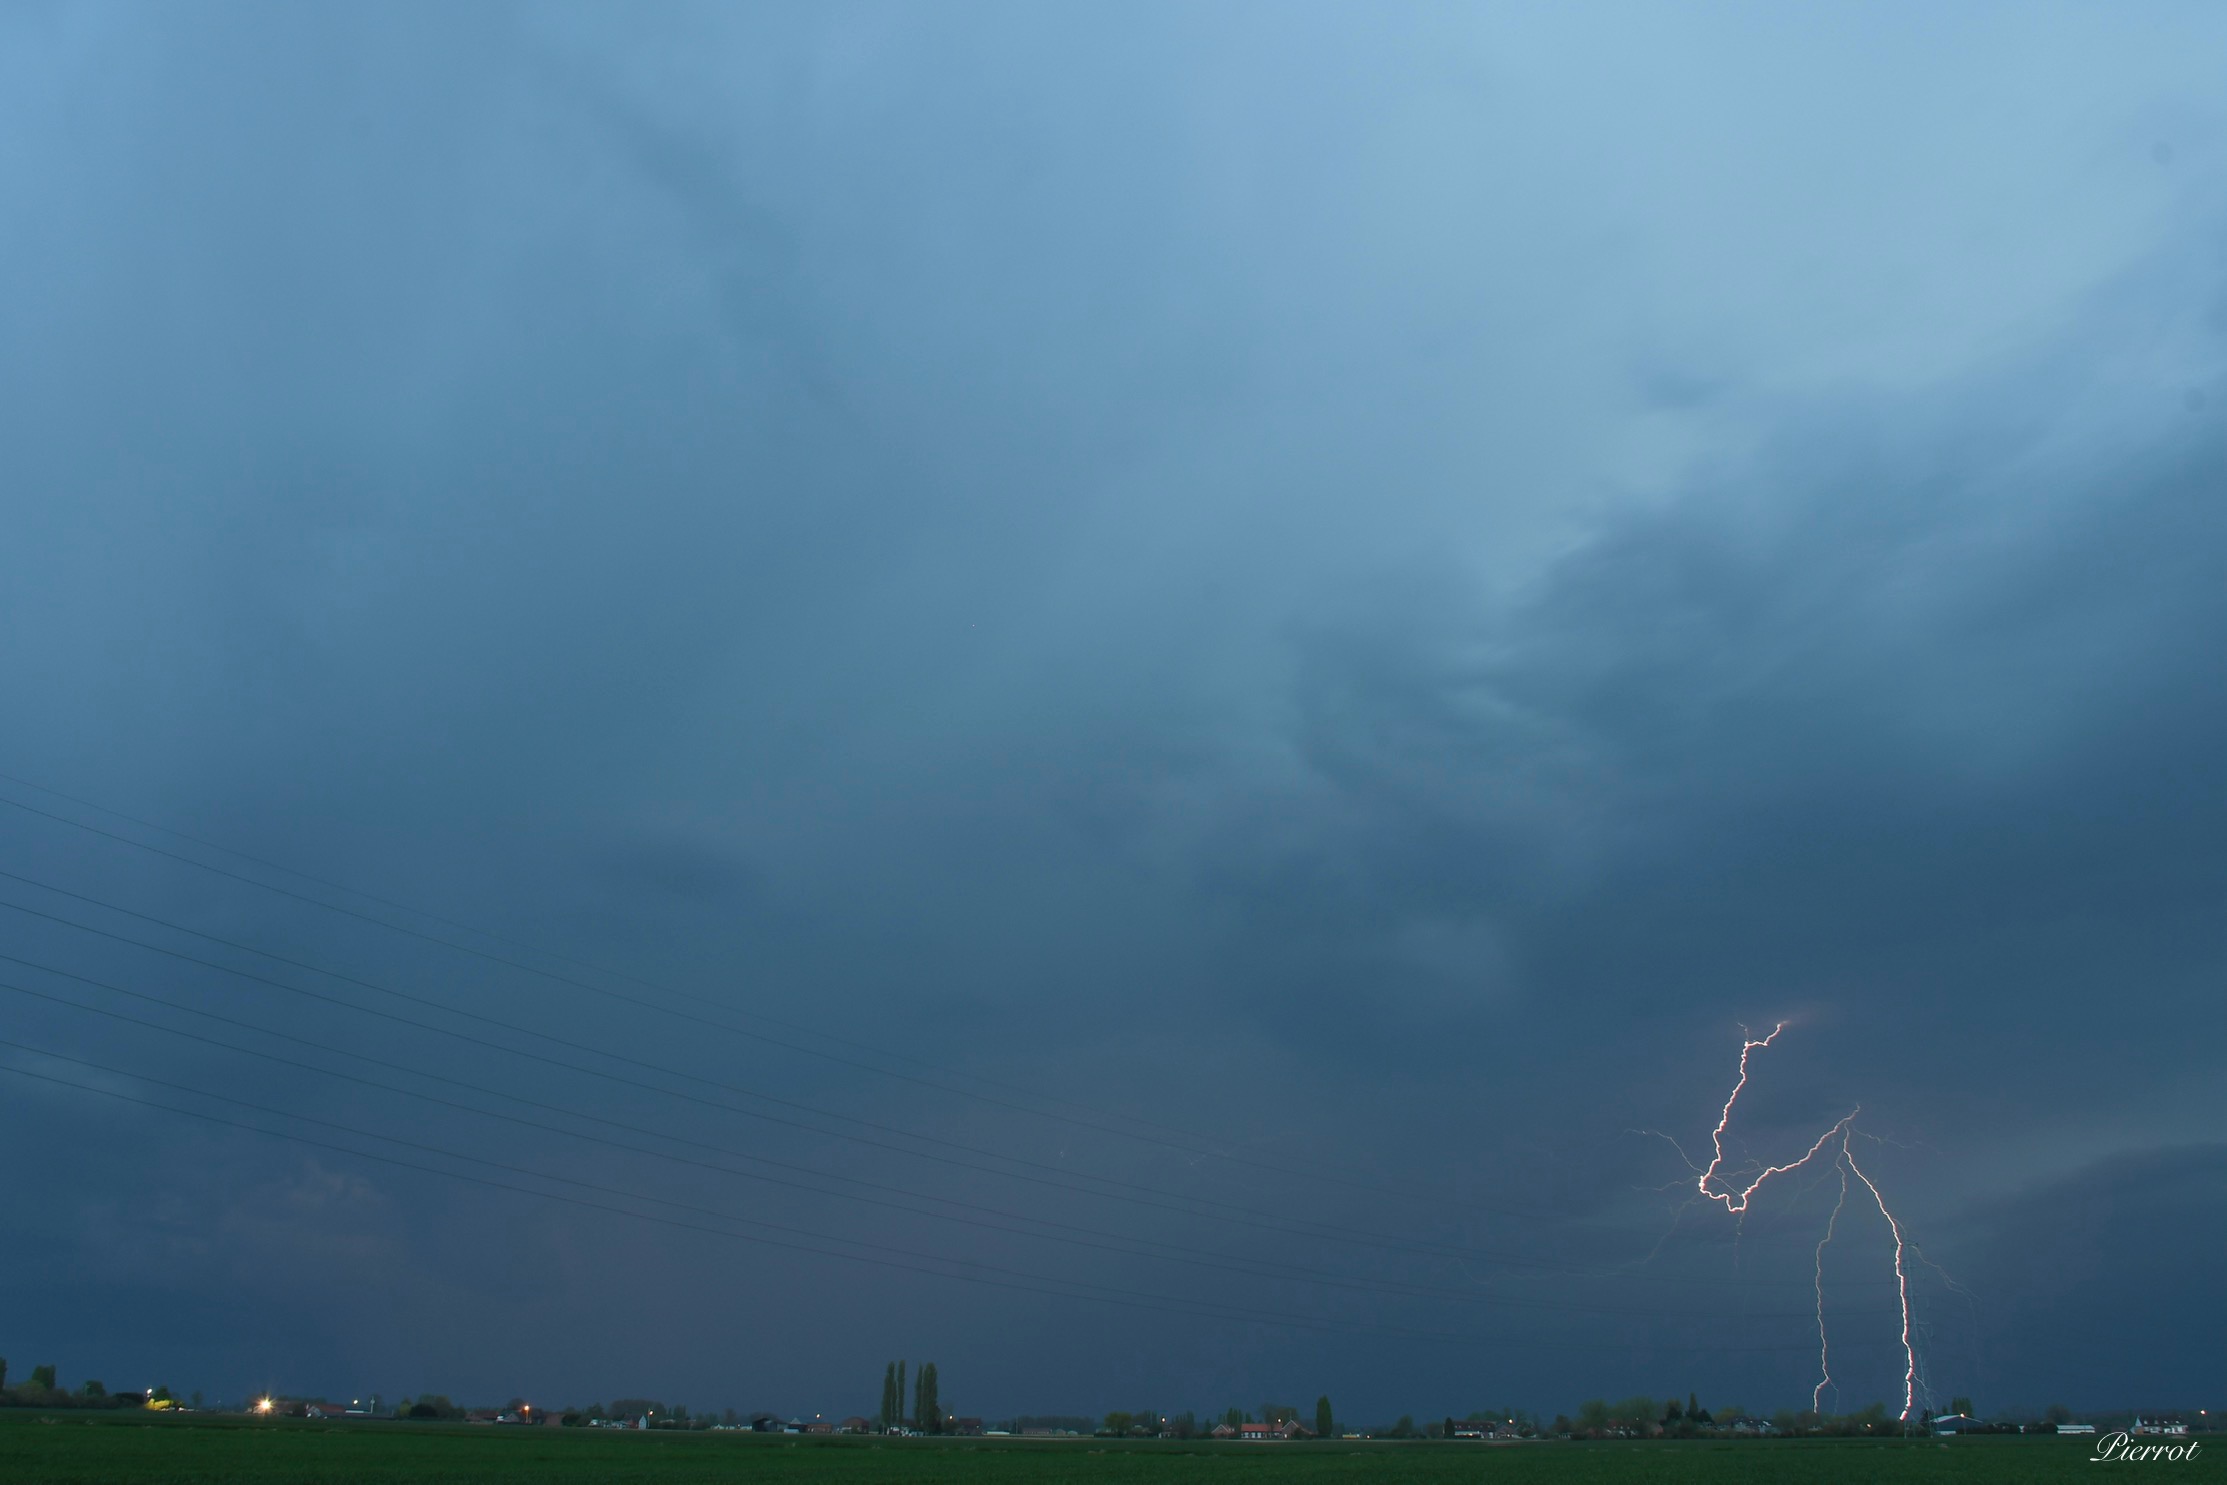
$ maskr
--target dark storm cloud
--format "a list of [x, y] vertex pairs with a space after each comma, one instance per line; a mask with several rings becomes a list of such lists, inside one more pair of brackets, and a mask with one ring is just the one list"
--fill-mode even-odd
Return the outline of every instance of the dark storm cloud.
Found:
[[[2183, 1357], [2201, 1353], [2211, 1321], [2227, 1302], [2218, 1265], [2205, 1257], [2227, 1218], [2227, 1151], [2212, 1145], [2128, 1150], [2006, 1200], [1984, 1204], [1958, 1226], [1958, 1256], [1992, 1276], [1986, 1292], [1969, 1301], [1983, 1323], [1973, 1326], [1964, 1344], [1982, 1346], [2007, 1406], [2014, 1399], [2045, 1406], [2050, 1387], [2063, 1385], [2062, 1371], [2036, 1359], [2058, 1354], [2123, 1356], [2127, 1371], [2121, 1385], [2130, 1397], [2169, 1394], [2183, 1385]], [[2168, 1291], [2154, 1282], [2155, 1275], [2180, 1276]]]
[[[2217, 1057], [2154, 1058], [2159, 1033], [2217, 1031], [2227, 813], [2219, 124], [2199, 12], [2149, 32], [2100, 16], [1513, 15], [978, 9], [462, 9], [18, 12], [7, 57], [0, 412], [9, 486], [0, 659], [15, 721], [4, 768], [506, 935], [477, 959], [9, 810], [1, 866], [119, 905], [591, 1049], [1043, 1163], [1344, 1222], [1368, 1216], [1511, 1260], [1447, 1264], [1124, 1208], [686, 1104], [443, 1038], [426, 1004], [381, 1021], [17, 913], [13, 953], [558, 1106], [561, 1129], [523, 1134], [314, 1073], [28, 1002], [20, 1039], [125, 1069], [103, 1087], [160, 1077], [514, 1159], [520, 1142], [675, 1200], [1200, 1300], [1199, 1275], [574, 1146], [580, 1113], [1077, 1223], [1387, 1279], [1484, 1284], [1510, 1307], [1460, 1315], [1514, 1343], [1465, 1352], [1044, 1303], [514, 1199], [206, 1130], [157, 1156], [140, 1113], [41, 1084], [10, 1089], [11, 1118], [88, 1144], [40, 1162], [13, 1235], [49, 1255], [17, 1349], [141, 1356], [236, 1387], [605, 1393], [850, 1409], [886, 1354], [936, 1355], [975, 1409], [1214, 1405], [1325, 1386], [1364, 1413], [1660, 1389], [1677, 1374], [1773, 1403], [1807, 1392], [1801, 1318], [1814, 1190], [1753, 1227], [1743, 1269], [1704, 1214], [1666, 1236], [1677, 1157], [1635, 1126], [1705, 1143], [1743, 1023], [1795, 1016], [1737, 1135], [1769, 1155], [1862, 1102], [1899, 1197], [1975, 1295], [1938, 1294], [1943, 1367], [2047, 1392], [2049, 1313], [1997, 1235], [2074, 1207], [2083, 1183], [2184, 1192], [2177, 1231], [2215, 1225], [2216, 1160], [2145, 1155], [2202, 1142], [2221, 1116]], [[1410, 1208], [868, 1072], [1034, 1086], [1213, 1135], [1217, 1154], [1456, 1192]], [[2054, 1372], [2077, 1403], [2197, 1376], [2196, 1327], [2138, 1365], [2102, 1349]], [[23, 885], [17, 902], [241, 968], [247, 952]], [[1263, 1285], [1256, 1298], [1354, 1320], [1449, 1327], [1431, 1305]], [[707, 998], [751, 1037], [651, 1012], [642, 988], [514, 945], [524, 941]], [[2138, 1260], [2120, 1238], [2050, 1260], [2067, 1287]], [[1713, 1320], [1647, 1318], [1683, 1283]], [[332, 1301], [336, 1264], [394, 1302]]]
[[[2102, 915], [2120, 936], [2095, 948], [2124, 969], [2156, 928], [2200, 929], [2223, 885], [2211, 842], [2222, 823], [2212, 764], [2227, 739], [2227, 696], [2213, 639], [2222, 630], [2222, 443], [2215, 423], [2187, 419], [2104, 471], [2059, 465], [2048, 434], [2076, 412], [2085, 390], [2010, 385], [1953, 395], [1955, 435], [1893, 431], [1943, 419], [1937, 410], [1888, 407], [1801, 436], [1667, 508], [1621, 521], [1553, 569], [1533, 598], [1495, 615], [1443, 573], [1366, 595], [1372, 613], [1302, 640], [1299, 743], [1317, 775], [1361, 821], [1336, 849], [1374, 855], [1344, 879], [1395, 905], [1479, 906], [1566, 920], [1581, 953], [1653, 957], [1652, 934], [1695, 935], [1753, 959], [1744, 973], [1789, 974], [1806, 958], [1851, 974], [1890, 966], [1916, 933], [2032, 938], [2074, 911]], [[1963, 999], [1971, 1012], [2008, 1010], [2001, 985]], [[1681, 992], [1726, 966], [1687, 959]]]

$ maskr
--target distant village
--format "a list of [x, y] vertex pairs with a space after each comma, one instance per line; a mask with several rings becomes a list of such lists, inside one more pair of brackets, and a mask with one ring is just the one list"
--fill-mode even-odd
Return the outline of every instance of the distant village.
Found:
[[1317, 1439], [1505, 1442], [1561, 1439], [1782, 1438], [1807, 1436], [2045, 1434], [2172, 1440], [2219, 1431], [2220, 1414], [2212, 1410], [2100, 1412], [2078, 1417], [2065, 1406], [1984, 1416], [1965, 1398], [1905, 1423], [1877, 1404], [1850, 1414], [1781, 1411], [1764, 1418], [1735, 1407], [1714, 1414], [1693, 1395], [1660, 1403], [1649, 1397], [1588, 1401], [1574, 1414], [1542, 1419], [1522, 1409], [1479, 1409], [1463, 1415], [1354, 1427], [1338, 1423], [1328, 1396], [1318, 1399], [1310, 1419], [1297, 1407], [1273, 1404], [1212, 1414], [1117, 1411], [1099, 1415], [1020, 1415], [994, 1420], [947, 1412], [938, 1405], [939, 1379], [933, 1362], [915, 1372], [907, 1407], [907, 1364], [892, 1362], [884, 1372], [881, 1407], [871, 1416], [692, 1410], [643, 1397], [586, 1406], [543, 1406], [515, 1396], [499, 1406], [461, 1407], [442, 1395], [337, 1399], [269, 1394], [232, 1402], [174, 1393], [169, 1387], [112, 1390], [94, 1378], [67, 1387], [52, 1364], [37, 1366], [11, 1387], [6, 1360], [0, 1358], [0, 1407], [226, 1413], [278, 1418], [523, 1427], [722, 1431], [821, 1436], [1071, 1439], [1096, 1438], [1223, 1440], [1240, 1443], [1293, 1443]]

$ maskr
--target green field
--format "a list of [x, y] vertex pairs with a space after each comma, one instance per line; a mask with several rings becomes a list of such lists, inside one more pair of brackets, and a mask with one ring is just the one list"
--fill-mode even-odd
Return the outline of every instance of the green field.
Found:
[[[61, 1485], [294, 1485], [568, 1482], [921, 1482], [926, 1485], [1020, 1482], [1515, 1481], [1576, 1485], [1615, 1481], [1686, 1482], [2024, 1482], [2091, 1477], [2090, 1442], [2036, 1437], [1963, 1440], [1475, 1444], [1414, 1442], [1271, 1444], [1061, 1441], [804, 1440], [758, 1435], [524, 1429], [432, 1424], [361, 1424], [25, 1413], [0, 1413], [0, 1481]], [[2176, 1477], [2212, 1477], [2218, 1462], [2209, 1457], [2175, 1467]]]

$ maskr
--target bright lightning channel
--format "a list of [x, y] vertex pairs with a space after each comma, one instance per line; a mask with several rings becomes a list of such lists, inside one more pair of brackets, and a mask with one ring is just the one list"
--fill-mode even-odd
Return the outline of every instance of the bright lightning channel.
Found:
[[1823, 1300], [1823, 1257], [1848, 1193], [1848, 1175], [1853, 1174], [1872, 1195], [1893, 1236], [1901, 1327], [1900, 1341], [1905, 1354], [1904, 1400], [1900, 1418], [1906, 1422], [1915, 1409], [1918, 1380], [1905, 1252], [1907, 1246], [1901, 1224], [1889, 1208], [1877, 1184], [1854, 1161], [1850, 1145], [1855, 1132], [1851, 1124], [1861, 1107], [1832, 1124], [1800, 1157], [1784, 1164], [1765, 1167], [1742, 1186], [1720, 1175], [1725, 1163], [1723, 1143], [1736, 1103], [1748, 1083], [1750, 1055], [1771, 1045], [1787, 1025], [1782, 1020], [1762, 1039], [1753, 1038], [1744, 1031], [1737, 1078], [1712, 1133], [1713, 1156], [1706, 1168], [1697, 1167], [1696, 1188], [1700, 1196], [1718, 1204], [1734, 1216], [1744, 1215], [1755, 1193], [1774, 1177], [1802, 1168], [1829, 1148], [1833, 1148], [1832, 1162], [1840, 1174], [1841, 1192], [1816, 1251], [1817, 1320], [1820, 1344], [1820, 1380], [1813, 1392], [1813, 1412], [1820, 1407], [1825, 1389], [1832, 1384]]
[[1820, 1379], [1813, 1391], [1812, 1413], [1822, 1413], [1822, 1397], [1827, 1388], [1833, 1385], [1829, 1367], [1829, 1346], [1824, 1313], [1823, 1270], [1824, 1250], [1831, 1242], [1840, 1213], [1845, 1204], [1848, 1188], [1848, 1173], [1845, 1165], [1836, 1160], [1835, 1165], [1840, 1181], [1839, 1194], [1823, 1235], [1817, 1245], [1815, 1255], [1815, 1279], [1816, 1313], [1820, 1350], [1819, 1355]]

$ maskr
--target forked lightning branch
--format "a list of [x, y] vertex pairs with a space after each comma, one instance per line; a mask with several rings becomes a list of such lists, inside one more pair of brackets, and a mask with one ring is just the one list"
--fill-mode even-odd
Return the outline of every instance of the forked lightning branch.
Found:
[[1846, 1202], [1851, 1174], [1871, 1196], [1893, 1236], [1893, 1263], [1900, 1317], [1900, 1342], [1905, 1361], [1901, 1418], [1906, 1422], [1916, 1407], [1920, 1382], [1913, 1329], [1907, 1257], [1910, 1251], [1901, 1222], [1889, 1208], [1878, 1185], [1854, 1158], [1852, 1145], [1857, 1107], [1827, 1128], [1799, 1158], [1735, 1175], [1727, 1171], [1724, 1141], [1740, 1097], [1748, 1082], [1750, 1060], [1755, 1052], [1770, 1047], [1788, 1023], [1781, 1021], [1762, 1039], [1744, 1034], [1736, 1080], [1712, 1132], [1712, 1156], [1705, 1167], [1686, 1159], [1695, 1176], [1696, 1198], [1715, 1203], [1736, 1218], [1744, 1216], [1754, 1195], [1775, 1178], [1812, 1166], [1817, 1159], [1828, 1155], [1840, 1181], [1840, 1191], [1815, 1252], [1814, 1277], [1819, 1348], [1819, 1379], [1813, 1391], [1812, 1411], [1821, 1411], [1826, 1390], [1834, 1385], [1825, 1316], [1824, 1255], [1833, 1238]]

